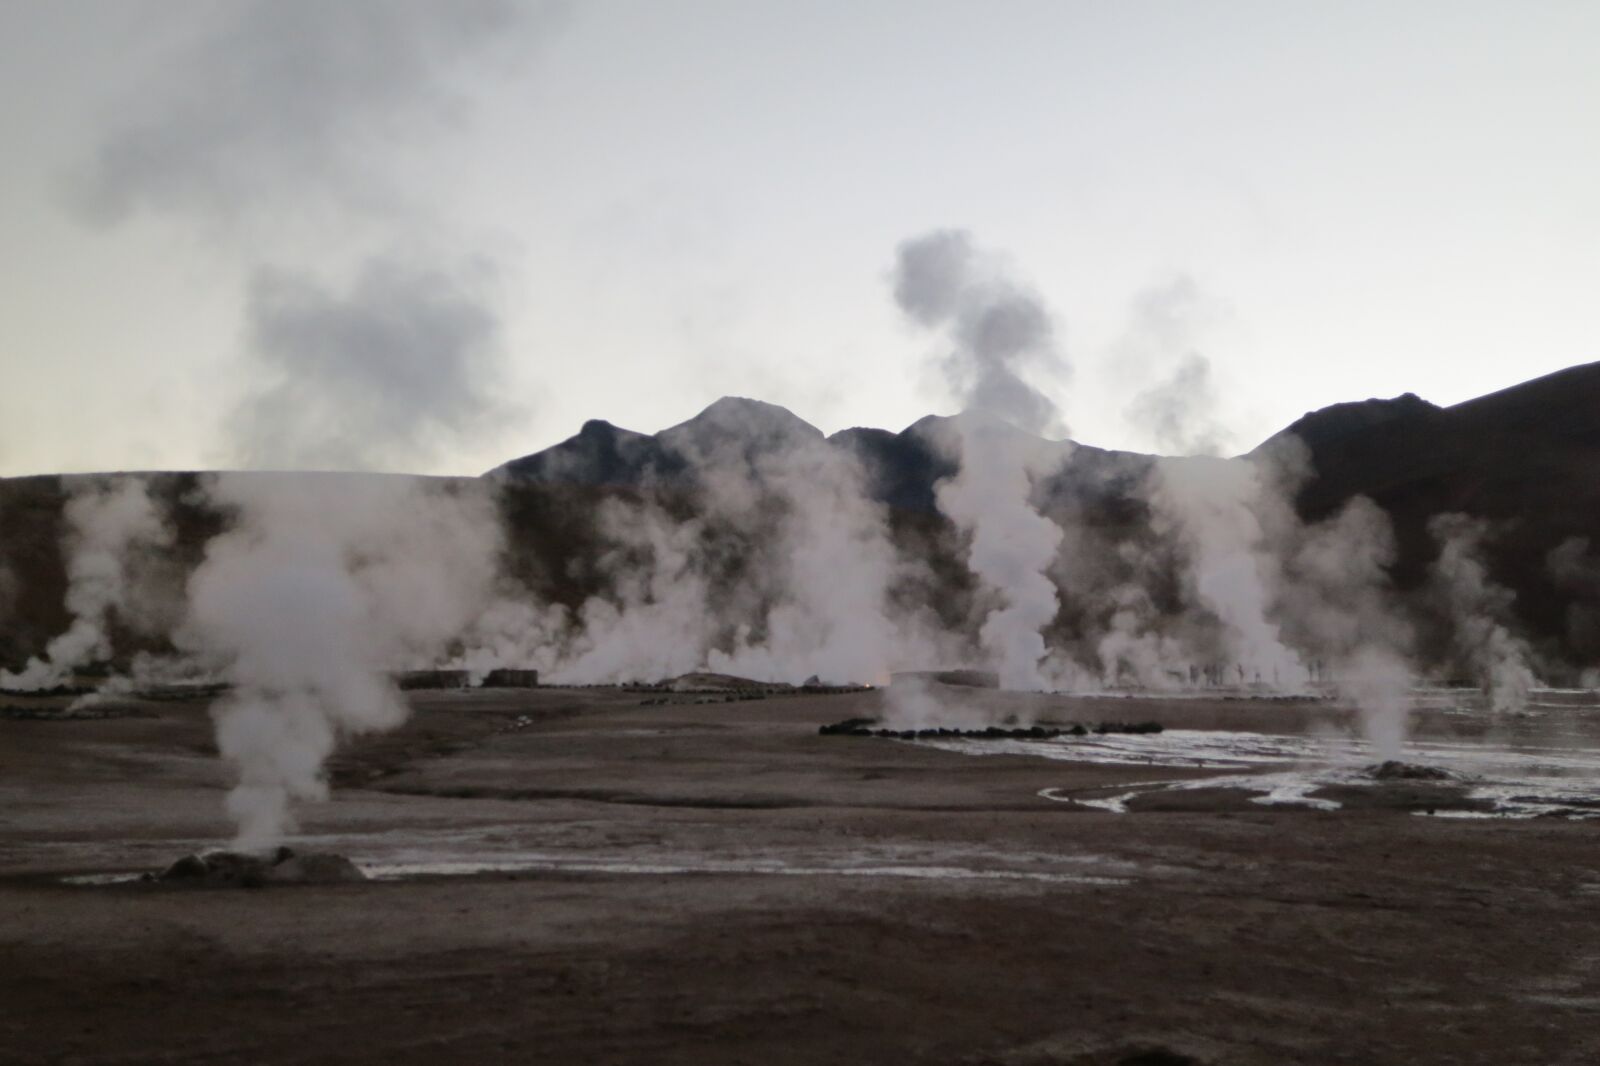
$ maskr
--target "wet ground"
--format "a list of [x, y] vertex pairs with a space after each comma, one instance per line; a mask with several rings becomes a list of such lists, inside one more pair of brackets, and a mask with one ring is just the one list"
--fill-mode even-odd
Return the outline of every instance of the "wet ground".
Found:
[[1600, 1062], [1600, 722], [1592, 693], [1542, 693], [1528, 716], [1495, 720], [1462, 693], [1420, 693], [1405, 759], [1443, 774], [1380, 778], [1353, 713], [1323, 702], [1035, 697], [972, 691], [970, 722], [1161, 720], [1165, 733], [1036, 741], [900, 740], [817, 736], [818, 725], [882, 711], [880, 693], [644, 706], [637, 691], [549, 690], [413, 694], [416, 715], [399, 733], [357, 743], [335, 762], [335, 800], [306, 811], [294, 847], [348, 853], [375, 879], [364, 884], [231, 890], [181, 889], [126, 879], [226, 839], [223, 770], [212, 752], [204, 700], [132, 702], [123, 715], [91, 720], [0, 719], [0, 1062], [170, 1062], [1073, 1063]]

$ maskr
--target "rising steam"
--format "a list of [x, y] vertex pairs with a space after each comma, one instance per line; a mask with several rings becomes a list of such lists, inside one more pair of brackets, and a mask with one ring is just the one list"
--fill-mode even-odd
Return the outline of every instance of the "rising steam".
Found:
[[190, 579], [188, 613], [177, 642], [234, 686], [214, 708], [219, 749], [239, 775], [227, 805], [238, 826], [236, 846], [254, 850], [271, 845], [292, 826], [292, 803], [325, 798], [324, 763], [342, 737], [395, 727], [407, 712], [390, 675], [398, 669], [434, 665], [488, 603], [494, 592], [501, 541], [492, 501], [482, 489], [399, 478], [222, 474], [209, 479], [208, 502], [231, 516], [230, 527], [206, 545], [205, 558]]
[[1278, 627], [1270, 617], [1273, 589], [1281, 584], [1279, 554], [1264, 524], [1267, 506], [1283, 507], [1269, 470], [1247, 460], [1161, 459], [1154, 467], [1147, 491], [1157, 529], [1181, 540], [1187, 560], [1186, 586], [1193, 605], [1211, 613], [1220, 623], [1225, 660], [1236, 673], [1236, 683], [1262, 685], [1278, 690], [1299, 688], [1308, 674], [1298, 655], [1284, 644]]
[[564, 625], [545, 613], [536, 621], [534, 641], [504, 641], [526, 659], [542, 662], [555, 678], [583, 683], [661, 678], [704, 669], [796, 684], [813, 676], [838, 682], [864, 681], [883, 675], [907, 645], [901, 627], [890, 616], [889, 591], [902, 563], [889, 537], [884, 508], [867, 497], [856, 458], [829, 445], [819, 432], [781, 409], [752, 401], [723, 399], [694, 420], [660, 434], [673, 463], [692, 471], [686, 479], [655, 485], [639, 498], [607, 498], [596, 510], [596, 533], [604, 546], [595, 564], [605, 588], [587, 599]]
[[970, 540], [968, 563], [994, 601], [978, 632], [982, 648], [1006, 688], [1039, 689], [1046, 683], [1040, 665], [1048, 651], [1042, 634], [1060, 608], [1057, 588], [1047, 572], [1062, 538], [1061, 529], [1031, 504], [1032, 475], [1046, 455], [1059, 464], [1065, 449], [1041, 449], [1032, 434], [1064, 432], [1055, 403], [1021, 376], [1030, 367], [1060, 370], [1065, 366], [1056, 348], [1051, 320], [1041, 301], [980, 255], [964, 231], [936, 231], [899, 246], [893, 293], [899, 306], [916, 324], [941, 331], [950, 348], [940, 363], [953, 392], [960, 397], [966, 410], [958, 420], [960, 473], [937, 486], [938, 507]]
[[20, 672], [0, 671], [0, 688], [41, 689], [64, 683], [80, 667], [108, 662], [112, 657], [111, 626], [115, 620], [137, 628], [142, 620], [134, 594], [138, 568], [145, 563], [150, 552], [171, 542], [172, 532], [148, 494], [145, 480], [131, 476], [113, 480], [95, 480], [79, 483], [66, 502], [63, 513], [66, 526], [62, 544], [68, 578], [65, 605], [71, 617], [69, 628], [50, 641], [42, 656], [31, 658]]
[[1220, 422], [1212, 365], [1202, 349], [1199, 336], [1208, 320], [1216, 315], [1194, 279], [1183, 274], [1138, 294], [1124, 334], [1114, 354], [1129, 375], [1153, 381], [1135, 393], [1125, 413], [1128, 421], [1163, 453], [1177, 455], [1220, 455], [1230, 440], [1225, 426]]
[[1511, 631], [1507, 622], [1514, 595], [1490, 577], [1483, 546], [1491, 531], [1485, 521], [1461, 514], [1450, 513], [1433, 516], [1428, 527], [1440, 550], [1431, 572], [1435, 589], [1450, 619], [1456, 653], [1482, 687], [1495, 713], [1522, 712], [1536, 680], [1530, 663], [1531, 653], [1526, 642]]

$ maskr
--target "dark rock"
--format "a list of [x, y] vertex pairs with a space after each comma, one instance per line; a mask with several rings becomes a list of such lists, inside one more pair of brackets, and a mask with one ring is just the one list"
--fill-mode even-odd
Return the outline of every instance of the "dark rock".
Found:
[[866, 718], [851, 718], [840, 722], [826, 725], [819, 727], [819, 735], [864, 735], [871, 726], [875, 724], [875, 720]]
[[490, 671], [483, 679], [482, 688], [538, 688], [539, 671], [535, 669], [498, 668]]
[[470, 675], [465, 670], [409, 670], [398, 673], [394, 679], [397, 686], [405, 691], [424, 689], [459, 689], [469, 687]]
[[1097, 735], [1116, 734], [1141, 735], [1148, 734], [1160, 734], [1164, 728], [1160, 723], [1151, 721], [1137, 723], [1115, 722], [1101, 722], [1093, 730]]
[[160, 880], [167, 881], [182, 881], [203, 879], [207, 875], [209, 868], [205, 861], [197, 855], [188, 855], [181, 858], [169, 866], [160, 876]]
[[299, 853], [281, 846], [266, 855], [221, 851], [186, 856], [173, 863], [157, 878], [159, 882], [209, 887], [260, 887], [270, 884], [335, 884], [366, 880], [366, 875], [347, 857], [333, 853]]
[[1397, 760], [1390, 760], [1366, 768], [1366, 772], [1376, 780], [1410, 780], [1443, 781], [1452, 779], [1452, 775], [1447, 771], [1434, 767], [1417, 764], [1412, 764]]

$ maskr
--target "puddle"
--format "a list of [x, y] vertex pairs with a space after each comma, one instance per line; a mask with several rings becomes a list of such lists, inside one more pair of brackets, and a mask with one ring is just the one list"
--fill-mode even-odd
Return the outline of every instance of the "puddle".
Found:
[[[1252, 802], [1267, 806], [1298, 806], [1330, 811], [1341, 809], [1341, 803], [1315, 793], [1332, 786], [1376, 787], [1366, 768], [1384, 759], [1363, 740], [1267, 734], [1237, 731], [1169, 730], [1155, 735], [1111, 735], [1041, 740], [996, 740], [930, 739], [910, 742], [978, 757], [989, 755], [1025, 755], [1072, 762], [1121, 766], [1218, 771], [1215, 776], [1111, 785], [1099, 790], [1046, 789], [1038, 793], [1044, 799], [1125, 814], [1130, 800], [1152, 792], [1204, 789], [1235, 789], [1253, 793]], [[1600, 818], [1600, 748], [1530, 744], [1493, 745], [1485, 742], [1422, 740], [1406, 745], [1403, 761], [1446, 770], [1466, 800], [1490, 805], [1486, 811], [1439, 810], [1434, 817], [1528, 818], [1550, 816], [1574, 819]]]
[[1279, 780], [1273, 783], [1265, 795], [1253, 797], [1251, 802], [1263, 805], [1280, 805], [1305, 806], [1320, 810], [1338, 810], [1342, 806], [1339, 802], [1310, 795], [1323, 787], [1324, 782], [1306, 775], [1290, 774], [1281, 776]]
[[507, 848], [497, 854], [481, 849], [418, 849], [369, 860], [357, 854], [357, 861], [373, 879], [392, 880], [424, 876], [461, 876], [480, 873], [543, 872], [628, 876], [735, 875], [889, 878], [955, 881], [1017, 881], [1086, 886], [1118, 886], [1130, 884], [1133, 865], [1101, 855], [1006, 851], [958, 846], [893, 845], [851, 849], [769, 848], [729, 858], [728, 853], [646, 845], [619, 850]]
[[855, 877], [961, 881], [1006, 880], [1119, 888], [1132, 883], [1130, 878], [1055, 872], [972, 868], [957, 866], [871, 865], [847, 866], [786, 864], [781, 862], [753, 862], [706, 860], [680, 863], [659, 863], [543, 857], [489, 861], [443, 861], [364, 865], [364, 869], [373, 880], [400, 880], [425, 876], [463, 876], [482, 873], [546, 872], [615, 875], [669, 876], [676, 875], [760, 875], [813, 877]]
[[1138, 791], [1130, 791], [1117, 796], [1098, 799], [1077, 799], [1057, 796], [1054, 789], [1043, 790], [1040, 794], [1049, 799], [1076, 803], [1082, 806], [1102, 809], [1115, 813], [1127, 813], [1126, 802], [1137, 795]]
[[[986, 882], [1006, 881], [1090, 887], [1121, 887], [1133, 883], [1134, 864], [1104, 856], [995, 851], [962, 847], [893, 846], [845, 851], [790, 850], [727, 858], [715, 854], [656, 847], [636, 847], [627, 849], [554, 851], [487, 845], [481, 836], [475, 843], [437, 840], [402, 848], [351, 848], [351, 858], [374, 881], [397, 881], [426, 877], [459, 877], [498, 873], [557, 873], [620, 876], [754, 875], [793, 877], [836, 877]], [[84, 886], [114, 885], [141, 880], [143, 872], [77, 874], [59, 879], [65, 884]], [[337, 837], [299, 838], [305, 850], [323, 849]]]

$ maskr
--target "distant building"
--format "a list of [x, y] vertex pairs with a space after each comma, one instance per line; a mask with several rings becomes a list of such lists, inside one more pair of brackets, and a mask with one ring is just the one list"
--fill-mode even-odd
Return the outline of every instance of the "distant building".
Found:
[[906, 671], [896, 672], [891, 675], [891, 685], [937, 683], [956, 686], [980, 688], [999, 688], [999, 678], [995, 672], [970, 669], [957, 669], [940, 671]]
[[539, 683], [539, 672], [534, 669], [520, 669], [498, 668], [490, 671], [483, 680], [482, 687], [489, 688], [536, 688]]
[[470, 683], [470, 676], [466, 670], [412, 670], [400, 672], [394, 675], [395, 682], [401, 690], [467, 688]]

